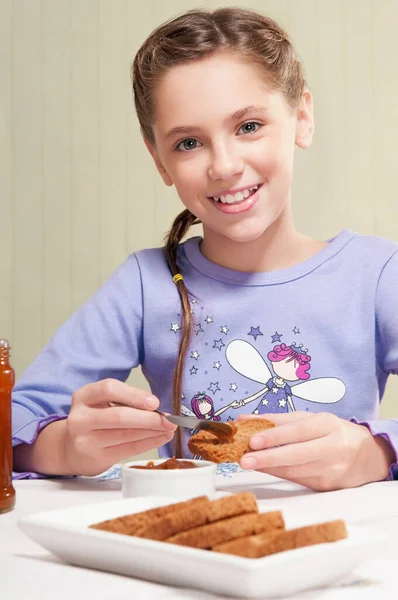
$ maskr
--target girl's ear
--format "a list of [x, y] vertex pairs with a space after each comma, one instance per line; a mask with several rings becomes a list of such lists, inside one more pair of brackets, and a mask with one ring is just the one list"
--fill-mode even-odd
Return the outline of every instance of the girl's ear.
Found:
[[173, 182], [160, 160], [157, 152], [155, 147], [148, 140], [144, 138], [144, 142], [154, 161], [157, 169], [161, 176], [164, 182], [168, 186], [172, 186]]
[[311, 93], [307, 90], [305, 90], [302, 96], [297, 112], [297, 117], [295, 141], [296, 144], [299, 148], [304, 149], [308, 148], [311, 144], [314, 130], [313, 107], [313, 99]]

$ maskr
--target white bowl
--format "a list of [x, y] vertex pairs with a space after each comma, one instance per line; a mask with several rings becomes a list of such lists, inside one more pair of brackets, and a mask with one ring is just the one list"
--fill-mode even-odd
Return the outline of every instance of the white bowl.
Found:
[[[170, 496], [183, 498], [214, 494], [216, 487], [216, 464], [212, 462], [201, 460], [191, 460], [197, 468], [163, 470], [155, 469], [141, 469], [129, 468], [135, 466], [146, 466], [149, 460], [141, 460], [124, 463], [122, 465], [122, 494], [124, 498], [144, 496]], [[163, 462], [168, 459], [160, 459], [153, 461], [156, 465]]]

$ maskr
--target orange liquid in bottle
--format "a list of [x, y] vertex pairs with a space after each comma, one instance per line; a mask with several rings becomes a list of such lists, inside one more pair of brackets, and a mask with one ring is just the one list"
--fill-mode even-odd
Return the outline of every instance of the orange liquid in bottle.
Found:
[[5, 340], [0, 340], [0, 514], [12, 510], [15, 505], [15, 491], [12, 482], [12, 438], [11, 415], [11, 394], [15, 379], [15, 373], [9, 362], [10, 348], [9, 343]]

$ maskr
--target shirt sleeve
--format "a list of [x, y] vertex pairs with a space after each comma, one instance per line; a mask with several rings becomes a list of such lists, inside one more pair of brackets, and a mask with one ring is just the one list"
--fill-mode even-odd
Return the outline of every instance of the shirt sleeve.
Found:
[[[391, 257], [384, 267], [379, 279], [376, 297], [376, 320], [375, 324], [376, 340], [376, 357], [379, 369], [379, 384], [383, 392], [388, 375], [398, 375], [398, 250]], [[390, 479], [398, 479], [398, 419], [378, 420], [363, 422], [352, 419], [352, 421], [367, 426], [373, 435], [379, 435], [388, 441], [395, 451], [395, 461], [390, 467]], [[396, 401], [398, 406], [398, 397]]]
[[[18, 380], [13, 390], [12, 403], [12, 416], [13, 446], [23, 443], [33, 443], [43, 427], [54, 421], [68, 417], [73, 392], [86, 384], [108, 378], [113, 378], [124, 381], [129, 377], [130, 371], [142, 362], [142, 318], [143, 312], [141, 279], [138, 263], [135, 255], [131, 255], [90, 299], [67, 320]], [[13, 474], [17, 477], [35, 477], [35, 474]]]

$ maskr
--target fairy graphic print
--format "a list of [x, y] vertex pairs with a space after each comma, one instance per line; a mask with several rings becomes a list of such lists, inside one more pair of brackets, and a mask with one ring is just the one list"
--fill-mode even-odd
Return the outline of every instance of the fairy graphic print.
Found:
[[[233, 421], [237, 415], [236, 409], [249, 408], [243, 412], [256, 414], [296, 411], [295, 401], [299, 399], [300, 409], [304, 403], [316, 403], [320, 405], [335, 404], [343, 398], [346, 392], [346, 387], [342, 380], [335, 377], [321, 377], [311, 378], [310, 371], [312, 358], [302, 343], [292, 342], [289, 346], [281, 341], [282, 333], [269, 334], [271, 338], [271, 346], [264, 345], [267, 327], [257, 323], [246, 328], [240, 321], [237, 325], [228, 322], [224, 315], [221, 321], [215, 312], [192, 298], [190, 302], [192, 307], [193, 323], [191, 344], [187, 356], [187, 362], [183, 385], [182, 414], [195, 418]], [[181, 328], [176, 321], [170, 325], [170, 335], [178, 335]], [[295, 325], [288, 328], [296, 336], [302, 336], [301, 328]], [[248, 380], [260, 384], [257, 391]], [[250, 342], [240, 337], [245, 330]], [[318, 371], [320, 361], [316, 363]], [[201, 388], [207, 391], [198, 392]]]
[[[310, 378], [309, 370], [311, 358], [303, 347], [294, 345], [287, 346], [283, 343], [275, 346], [273, 350], [269, 352], [267, 356], [270, 361], [274, 372], [276, 376], [269, 379], [259, 404], [253, 412], [255, 414], [260, 414], [264, 412], [286, 412], [295, 410], [292, 398], [292, 390], [286, 381], [305, 380]], [[248, 400], [242, 400], [240, 406], [247, 404]]]
[[[274, 377], [269, 380], [265, 389], [265, 393], [262, 397], [259, 404], [253, 412], [253, 414], [260, 414], [265, 411], [263, 407], [267, 407], [267, 412], [289, 412], [289, 406], [291, 410], [295, 410], [291, 398], [292, 394], [291, 389], [285, 381], [277, 377]], [[240, 406], [244, 406], [246, 404], [242, 399]]]
[[211, 419], [215, 421], [220, 421], [221, 419], [219, 415], [226, 411], [230, 407], [227, 405], [215, 412], [214, 407], [213, 400], [207, 395], [203, 392], [199, 392], [193, 397], [191, 401], [191, 405], [194, 415], [199, 419]]
[[[327, 404], [335, 403], [341, 400], [345, 393], [345, 385], [340, 379], [327, 377], [310, 380], [309, 372], [311, 357], [301, 343], [298, 347], [294, 344], [287, 346], [283, 343], [275, 346], [267, 355], [275, 375], [273, 375], [262, 356], [252, 344], [243, 340], [234, 340], [226, 347], [226, 358], [231, 367], [240, 374], [252, 380], [265, 384], [261, 390], [253, 395], [234, 402], [231, 406], [237, 408], [245, 406], [260, 398], [260, 402], [255, 405], [253, 414], [273, 413], [295, 411], [293, 396], [312, 402]], [[299, 380], [303, 381], [291, 387], [287, 382], [293, 382]]]
[[238, 407], [238, 401], [235, 401], [222, 407], [216, 411], [214, 411], [214, 404], [212, 398], [204, 392], [197, 392], [191, 400], [191, 409], [182, 404], [181, 409], [181, 414], [187, 416], [199, 419], [205, 419], [217, 421], [221, 420], [220, 415], [232, 407]]

